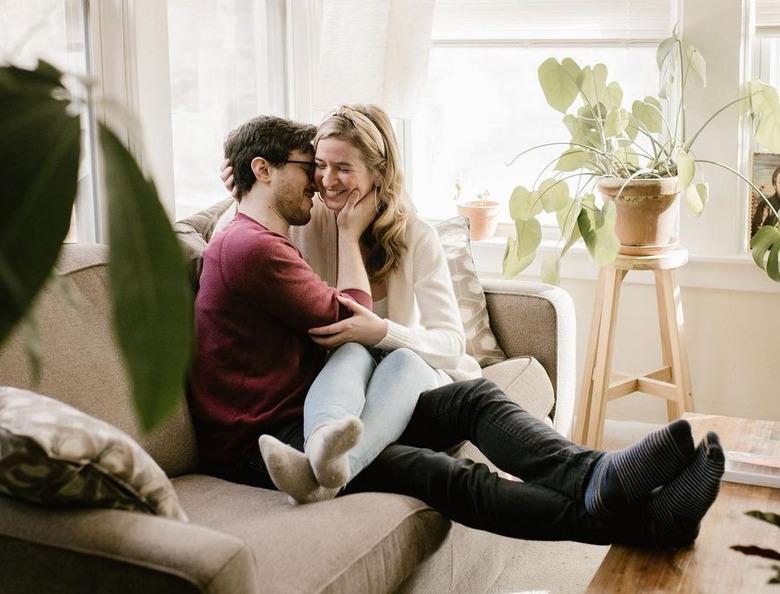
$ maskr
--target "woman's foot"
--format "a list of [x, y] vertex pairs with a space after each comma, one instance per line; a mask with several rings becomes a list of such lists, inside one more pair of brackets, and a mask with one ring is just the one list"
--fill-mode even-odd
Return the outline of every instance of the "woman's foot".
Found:
[[357, 444], [362, 434], [363, 425], [359, 418], [350, 415], [338, 420], [321, 425], [314, 430], [309, 436], [304, 447], [305, 452], [317, 482], [324, 487], [333, 488], [343, 487], [348, 481], [350, 477], [350, 468], [347, 452]]
[[690, 425], [687, 421], [681, 419], [673, 422], [649, 435], [634, 445], [619, 451], [604, 454], [595, 464], [585, 494], [585, 507], [590, 514], [599, 518], [606, 519], [640, 501], [658, 487], [666, 484], [680, 474], [688, 465], [694, 453], [694, 448]]
[[316, 502], [334, 498], [340, 489], [323, 488], [317, 481], [308, 460], [303, 453], [269, 435], [262, 435], [257, 441], [267, 470], [275, 486], [281, 491], [289, 495], [291, 502], [296, 504]]

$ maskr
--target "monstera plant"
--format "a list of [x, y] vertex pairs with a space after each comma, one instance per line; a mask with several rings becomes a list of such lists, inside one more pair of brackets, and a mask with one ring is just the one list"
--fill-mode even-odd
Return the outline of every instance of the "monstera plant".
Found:
[[[513, 162], [528, 152], [546, 147], [564, 146], [564, 150], [545, 166], [530, 189], [519, 185], [510, 196], [510, 213], [515, 223], [516, 237], [508, 238], [503, 265], [505, 276], [515, 276], [533, 261], [542, 238], [539, 216], [542, 212], [555, 213], [561, 233], [560, 249], [542, 262], [542, 278], [547, 282], [558, 283], [560, 259], [581, 236], [593, 260], [598, 266], [612, 262], [619, 252], [641, 254], [625, 250], [627, 241], [616, 233], [616, 223], [621, 215], [621, 198], [629, 202], [628, 212], [636, 212], [637, 197], [648, 203], [657, 198], [666, 198], [670, 205], [681, 195], [693, 214], [700, 214], [708, 201], [709, 189], [699, 165], [708, 164], [727, 169], [745, 181], [776, 212], [763, 192], [741, 174], [727, 165], [706, 159], [696, 143], [703, 129], [723, 111], [742, 104], [749, 110], [755, 139], [760, 147], [775, 152], [780, 152], [780, 106], [776, 89], [759, 81], [751, 81], [743, 93], [712, 114], [700, 128], [690, 133], [686, 125], [686, 87], [693, 79], [706, 86], [706, 63], [700, 52], [675, 33], [657, 47], [657, 62], [660, 73], [659, 96], [635, 100], [630, 107], [623, 105], [623, 92], [617, 81], [608, 82], [608, 71], [604, 64], [581, 67], [570, 58], [560, 61], [550, 57], [538, 68], [538, 78], [548, 104], [563, 115], [563, 122], [571, 136], [568, 142], [552, 142], [532, 147], [520, 153]], [[774, 280], [780, 282], [780, 228], [764, 225], [752, 238], [751, 245], [754, 261]], [[668, 207], [653, 204], [649, 210], [663, 210]], [[649, 195], [643, 195], [643, 187], [652, 188]], [[606, 198], [598, 200], [596, 189]]]
[[[3, 215], [0, 219], [0, 347], [18, 324], [30, 326], [29, 307], [52, 272], [69, 227], [76, 193], [81, 147], [80, 105], [85, 101], [87, 82], [74, 80], [65, 85], [63, 73], [42, 60], [34, 70], [10, 66], [0, 67], [0, 166], [3, 182], [0, 203]], [[181, 251], [152, 181], [145, 178], [133, 157], [110, 129], [101, 123], [98, 128], [109, 210], [110, 263], [109, 276], [112, 290], [114, 326], [133, 388], [133, 396], [141, 428], [147, 431], [165, 419], [181, 398], [192, 345], [192, 292]]]

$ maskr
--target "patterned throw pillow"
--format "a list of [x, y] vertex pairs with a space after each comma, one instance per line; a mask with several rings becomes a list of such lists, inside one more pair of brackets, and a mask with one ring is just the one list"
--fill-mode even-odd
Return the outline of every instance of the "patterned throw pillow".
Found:
[[139, 511], [187, 521], [172, 485], [163, 471], [145, 451], [129, 436], [113, 426], [79, 411], [59, 401], [24, 390], [0, 386], [0, 493], [28, 501], [44, 504], [103, 507]]
[[468, 219], [459, 216], [442, 222], [435, 226], [446, 255], [456, 297], [466, 336], [466, 352], [476, 359], [482, 368], [503, 361], [507, 358], [500, 347], [490, 327], [485, 296], [475, 268], [470, 247]]

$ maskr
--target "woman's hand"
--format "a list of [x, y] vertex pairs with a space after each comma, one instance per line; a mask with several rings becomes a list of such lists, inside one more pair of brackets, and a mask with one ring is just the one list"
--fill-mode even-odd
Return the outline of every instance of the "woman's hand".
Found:
[[337, 215], [337, 224], [339, 233], [354, 239], [358, 240], [366, 229], [376, 217], [377, 212], [375, 194], [371, 192], [365, 196], [361, 197], [358, 189], [353, 189], [350, 193], [344, 206]]
[[372, 346], [378, 343], [385, 337], [388, 327], [387, 321], [348, 297], [337, 295], [338, 301], [353, 312], [353, 316], [330, 325], [310, 329], [309, 333], [313, 341], [319, 345], [332, 350], [348, 342], [356, 342], [366, 346]]
[[235, 186], [233, 173], [233, 169], [228, 159], [225, 159], [222, 163], [219, 176], [225, 187], [231, 194], [234, 199], [238, 199], [238, 191]]

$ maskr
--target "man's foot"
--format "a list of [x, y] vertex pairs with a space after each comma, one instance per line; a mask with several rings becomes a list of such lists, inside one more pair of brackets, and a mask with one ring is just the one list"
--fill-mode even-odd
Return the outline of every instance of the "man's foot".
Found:
[[683, 546], [691, 544], [698, 535], [700, 522], [717, 497], [725, 466], [725, 457], [717, 435], [710, 431], [699, 445], [692, 461], [679, 477], [653, 495], [647, 507], [647, 514], [651, 523], [654, 527], [658, 544], [668, 546]]
[[614, 453], [607, 453], [596, 462], [585, 493], [585, 507], [590, 514], [596, 517], [605, 519], [614, 514], [639, 501], [655, 488], [666, 484], [682, 472], [689, 463], [694, 452], [693, 440], [689, 423], [683, 419], [672, 422], [663, 428], [652, 433], [634, 445]]
[[363, 425], [359, 418], [350, 415], [338, 420], [327, 423], [319, 426], [309, 435], [304, 448], [315, 477], [318, 483], [324, 487], [333, 488], [343, 487], [348, 481], [350, 477], [350, 466], [346, 453], [357, 444], [361, 436]]
[[306, 456], [301, 452], [269, 435], [261, 435], [258, 444], [267, 470], [275, 486], [281, 491], [288, 494], [292, 503], [308, 503], [326, 500], [334, 498], [339, 490], [321, 487], [315, 477]]

